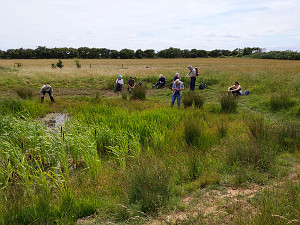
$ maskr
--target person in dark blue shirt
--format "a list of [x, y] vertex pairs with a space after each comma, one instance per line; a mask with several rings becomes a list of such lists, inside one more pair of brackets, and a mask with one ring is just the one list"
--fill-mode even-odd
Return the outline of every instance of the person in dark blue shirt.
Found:
[[164, 87], [166, 82], [165, 77], [161, 74], [160, 73], [159, 78], [158, 82], [152, 87], [156, 87], [157, 89], [161, 87]]

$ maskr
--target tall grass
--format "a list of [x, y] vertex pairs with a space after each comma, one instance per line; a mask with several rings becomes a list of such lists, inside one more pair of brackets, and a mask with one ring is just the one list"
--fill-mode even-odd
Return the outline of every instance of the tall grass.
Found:
[[282, 109], [286, 109], [294, 105], [295, 103], [296, 102], [292, 101], [289, 95], [289, 93], [283, 93], [279, 94], [275, 93], [277, 94], [272, 94], [270, 98], [270, 104], [271, 108], [273, 111], [277, 111]]
[[150, 213], [157, 213], [159, 209], [167, 204], [170, 198], [171, 194], [172, 182], [171, 177], [169, 173], [164, 166], [156, 162], [151, 162], [143, 160], [135, 166], [134, 166], [129, 176], [128, 185], [128, 194], [130, 202], [138, 204], [140, 208], [143, 212]]
[[15, 90], [18, 96], [23, 99], [32, 99], [33, 97], [33, 90], [29, 88], [25, 87], [18, 87], [20, 88], [16, 88]]
[[141, 86], [136, 86], [133, 91], [132, 95], [131, 96], [131, 100], [145, 100], [146, 98], [146, 91], [145, 87]]
[[228, 93], [223, 93], [221, 96], [220, 100], [221, 106], [221, 112], [228, 113], [236, 113], [237, 111], [238, 101], [238, 97], [237, 97], [230, 95], [226, 94]]

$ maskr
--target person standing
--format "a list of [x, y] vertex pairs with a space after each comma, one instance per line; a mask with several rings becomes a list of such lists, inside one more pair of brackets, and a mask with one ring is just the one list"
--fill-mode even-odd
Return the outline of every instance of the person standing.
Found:
[[119, 75], [118, 79], [116, 80], [115, 91], [116, 92], [121, 92], [122, 91], [124, 82], [122, 78], [122, 75]]
[[190, 82], [190, 91], [194, 91], [195, 87], [196, 79], [197, 74], [196, 76], [196, 69], [194, 68], [190, 65], [188, 67], [189, 71], [186, 76], [187, 77], [191, 79]]
[[182, 90], [184, 90], [184, 86], [183, 82], [181, 82], [178, 78], [172, 85], [172, 92], [173, 92], [172, 96], [171, 107], [173, 107], [176, 99], [177, 99], [177, 105], [179, 109], [180, 106]]
[[41, 97], [41, 103], [45, 102], [44, 101], [45, 94], [48, 93], [50, 97], [51, 102], [54, 103], [53, 90], [53, 89], [50, 85], [46, 84], [47, 85], [43, 85], [40, 91]]

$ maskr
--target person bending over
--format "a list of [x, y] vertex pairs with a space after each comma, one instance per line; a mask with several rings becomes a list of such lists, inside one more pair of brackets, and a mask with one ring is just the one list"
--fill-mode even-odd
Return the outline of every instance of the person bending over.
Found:
[[41, 97], [41, 103], [45, 102], [44, 101], [45, 94], [48, 93], [50, 97], [51, 102], [54, 103], [53, 90], [53, 89], [50, 85], [46, 84], [47, 85], [43, 85], [40, 91]]

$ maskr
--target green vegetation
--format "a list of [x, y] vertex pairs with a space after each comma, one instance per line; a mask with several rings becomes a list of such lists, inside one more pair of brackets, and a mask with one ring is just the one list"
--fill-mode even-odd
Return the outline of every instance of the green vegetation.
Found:
[[[21, 69], [0, 69], [0, 224], [74, 224], [80, 219], [96, 224], [118, 223], [123, 224], [144, 224], [156, 219], [163, 224], [165, 220], [172, 224], [282, 224], [299, 222], [300, 133], [299, 112], [300, 101], [298, 93], [300, 82], [298, 74], [300, 64], [296, 61], [270, 61], [250, 59], [217, 59], [221, 61], [202, 60], [152, 60], [115, 60], [81, 61], [81, 70], [74, 67], [74, 60], [64, 60], [65, 70], [52, 70], [49, 66], [51, 61], [23, 60]], [[151, 85], [156, 82], [161, 72], [170, 83], [175, 73], [185, 74], [187, 64], [202, 65], [200, 73], [204, 77], [197, 84], [206, 82], [207, 88], [193, 92], [183, 91], [183, 108], [170, 108], [171, 91], [168, 87], [152, 90]], [[125, 90], [121, 93], [113, 93], [114, 83], [118, 74], [122, 74], [125, 84], [131, 74], [144, 85], [130, 94]], [[39, 93], [40, 87], [46, 82], [53, 86], [56, 103], [52, 105], [46, 97], [44, 104], [40, 104]], [[244, 91], [250, 89], [250, 95], [234, 97], [223, 94], [234, 80], [239, 80]], [[49, 113], [62, 113], [67, 115], [65, 123], [58, 124], [58, 119], [46, 119]], [[13, 61], [0, 61], [4, 68], [13, 67]], [[187, 216], [176, 217], [176, 213]], [[183, 78], [186, 86], [188, 81]]]

